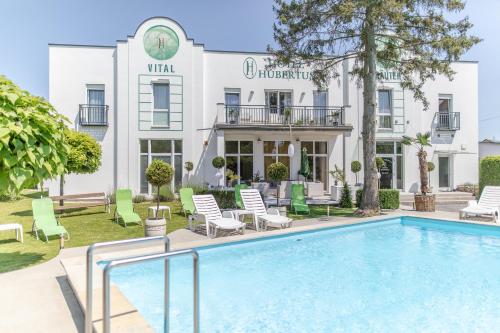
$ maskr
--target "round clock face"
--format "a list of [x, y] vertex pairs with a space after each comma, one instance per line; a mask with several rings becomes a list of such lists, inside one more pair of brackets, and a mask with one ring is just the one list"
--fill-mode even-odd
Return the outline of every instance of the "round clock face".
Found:
[[155, 59], [160, 60], [166, 60], [172, 58], [176, 53], [179, 47], [179, 40], [177, 34], [171, 29], [169, 27], [158, 25], [159, 26], [154, 26], [148, 29], [144, 35], [143, 40], [144, 48], [148, 55]]

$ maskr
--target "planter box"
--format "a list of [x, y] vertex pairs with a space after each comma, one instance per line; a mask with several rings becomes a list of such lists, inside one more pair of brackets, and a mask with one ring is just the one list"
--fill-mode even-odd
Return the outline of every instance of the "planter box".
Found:
[[259, 190], [260, 193], [262, 193], [262, 195], [266, 196], [268, 195], [269, 187], [269, 183], [265, 182], [252, 182], [251, 184], [251, 188]]
[[428, 195], [416, 194], [414, 195], [415, 207], [416, 211], [430, 212], [434, 212], [435, 210], [435, 195]]
[[146, 219], [144, 227], [145, 231], [145, 236], [147, 237], [162, 236], [166, 234], [166, 221], [163, 217], [162, 219]]
[[331, 199], [337, 201], [339, 201], [341, 197], [343, 188], [343, 186], [335, 185], [330, 187], [331, 192], [330, 190]]
[[306, 185], [307, 197], [311, 198], [320, 196], [324, 196], [324, 184], [321, 182], [307, 182]]

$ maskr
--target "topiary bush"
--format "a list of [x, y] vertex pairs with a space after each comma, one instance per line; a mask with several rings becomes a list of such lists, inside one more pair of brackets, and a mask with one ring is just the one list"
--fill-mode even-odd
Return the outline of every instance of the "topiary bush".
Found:
[[351, 190], [348, 184], [346, 183], [344, 183], [341, 198], [339, 204], [340, 207], [343, 208], [352, 208], [353, 206], [351, 192]]
[[284, 164], [280, 162], [276, 162], [271, 164], [270, 164], [267, 171], [267, 175], [269, 179], [276, 182], [280, 182], [284, 180], [288, 179], [288, 169], [285, 164]]
[[479, 181], [479, 195], [485, 186], [500, 186], [500, 156], [489, 156], [484, 158], [480, 160]]
[[383, 166], [384, 168], [385, 162], [382, 157], [376, 157], [375, 161], [376, 163], [376, 167], [379, 172]]
[[220, 156], [215, 156], [212, 161], [212, 165], [217, 169], [220, 169], [224, 167], [226, 163], [224, 158]]
[[355, 175], [356, 179], [356, 184], [358, 184], [358, 173], [361, 171], [362, 165], [359, 161], [355, 160], [351, 162], [351, 173], [352, 171]]
[[[395, 209], [399, 208], [400, 202], [400, 194], [398, 190], [392, 189], [380, 189], [379, 192], [379, 204], [381, 209]], [[363, 191], [364, 190], [360, 189], [356, 191], [356, 207], [360, 207], [362, 196]]]
[[[160, 193], [160, 188], [165, 185], [170, 184], [174, 174], [174, 171], [171, 165], [161, 160], [153, 160], [153, 161], [146, 170], [145, 176], [147, 180], [152, 186], [156, 188], [156, 193]], [[161, 196], [157, 195], [157, 207], [155, 217], [156, 220], [158, 217], [159, 208], [160, 202], [160, 197]]]

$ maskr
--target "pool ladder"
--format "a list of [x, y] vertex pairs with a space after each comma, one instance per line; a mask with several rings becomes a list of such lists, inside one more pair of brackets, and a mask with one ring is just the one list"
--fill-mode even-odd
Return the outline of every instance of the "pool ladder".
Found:
[[168, 333], [169, 329], [169, 315], [170, 283], [169, 258], [190, 255], [193, 260], [193, 329], [194, 333], [199, 333], [199, 319], [200, 311], [199, 288], [199, 257], [197, 251], [193, 249], [170, 251], [170, 239], [166, 236], [147, 237], [91, 244], [87, 250], [86, 265], [86, 300], [85, 323], [85, 333], [93, 333], [92, 316], [93, 292], [93, 268], [94, 254], [105, 249], [124, 247], [146, 243], [163, 242], [164, 246], [164, 252], [110, 260], [106, 265], [103, 270], [103, 333], [111, 333], [110, 319], [111, 315], [110, 306], [110, 275], [112, 270], [116, 267], [121, 267], [154, 260], [164, 259], [164, 315], [163, 332]]

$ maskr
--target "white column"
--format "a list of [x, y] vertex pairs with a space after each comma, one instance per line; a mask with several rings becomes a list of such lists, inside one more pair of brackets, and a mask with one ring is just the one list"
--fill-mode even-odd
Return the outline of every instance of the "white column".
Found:
[[[225, 146], [224, 131], [222, 130], [217, 130], [216, 135], [217, 155], [225, 158]], [[226, 180], [225, 173], [226, 169], [225, 167], [220, 170], [220, 173], [221, 171], [223, 176], [222, 178], [218, 180], [218, 185], [221, 186], [225, 186]], [[211, 165], [211, 160], [210, 163]]]

